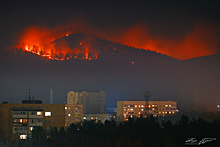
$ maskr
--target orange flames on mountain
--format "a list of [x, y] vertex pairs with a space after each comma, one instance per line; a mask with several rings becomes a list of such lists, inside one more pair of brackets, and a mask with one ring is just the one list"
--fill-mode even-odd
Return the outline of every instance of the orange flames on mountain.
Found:
[[44, 28], [40, 27], [31, 27], [26, 29], [17, 46], [15, 47], [27, 52], [33, 53], [42, 57], [47, 58], [53, 60], [66, 60], [71, 58], [80, 59], [91, 60], [96, 59], [99, 53], [97, 50], [93, 50], [90, 44], [86, 40], [78, 42], [77, 46], [71, 48], [65, 40], [61, 41], [58, 45], [55, 40], [66, 37], [68, 38], [71, 34], [79, 32], [84, 32], [95, 35], [95, 36], [104, 38], [113, 42], [120, 43], [137, 48], [141, 48], [170, 56], [181, 60], [193, 58], [208, 55], [212, 55], [218, 53], [219, 39], [219, 29], [214, 25], [199, 23], [196, 24], [193, 29], [190, 30], [183, 35], [178, 38], [167, 38], [160, 34], [152, 35], [152, 30], [144, 23], [137, 23], [132, 26], [126, 27], [122, 29], [118, 28], [108, 28], [108, 29], [93, 27], [90, 26], [86, 23], [80, 23], [77, 25], [72, 25], [69, 28], [64, 26], [53, 29]]
[[176, 38], [170, 38], [164, 37], [163, 33], [156, 34], [150, 29], [146, 23], [138, 23], [129, 27], [123, 32], [117, 31], [117, 35], [110, 36], [109, 39], [115, 42], [119, 42], [123, 44], [137, 48], [154, 51], [163, 54], [182, 60], [198, 57], [209, 55], [212, 55], [218, 53], [220, 43], [219, 42], [220, 37], [219, 36], [220, 31], [218, 25], [212, 24], [196, 23], [194, 27], [183, 35]]
[[97, 59], [98, 53], [98, 51], [91, 50], [89, 49], [89, 45], [88, 43], [78, 42], [78, 46], [74, 48], [70, 48], [65, 41], [61, 41], [61, 43], [57, 44], [56, 45], [56, 40], [61, 38], [63, 37], [67, 37], [74, 32], [70, 29], [56, 30], [58, 29], [50, 30], [46, 28], [34, 27], [29, 27], [25, 32], [23, 36], [20, 40], [19, 45], [16, 46], [16, 48], [20, 48], [24, 51], [32, 53], [41, 56], [41, 57], [53, 60], [67, 60], [71, 58], [78, 59], [92, 60]]

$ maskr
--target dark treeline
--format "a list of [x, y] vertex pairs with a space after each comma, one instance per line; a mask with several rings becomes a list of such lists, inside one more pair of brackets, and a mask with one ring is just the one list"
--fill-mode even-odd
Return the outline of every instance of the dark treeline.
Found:
[[173, 124], [170, 120], [159, 123], [157, 118], [152, 117], [146, 118], [142, 118], [130, 119], [126, 122], [121, 122], [118, 126], [115, 121], [108, 121], [106, 120], [104, 124], [99, 121], [98, 122], [92, 121], [84, 121], [80, 124], [73, 124], [65, 130], [63, 127], [59, 131], [55, 128], [51, 128], [50, 134], [45, 133], [45, 131], [40, 127], [36, 127], [32, 133], [32, 138], [28, 139], [25, 143], [21, 141], [18, 142], [18, 145], [26, 146], [41, 147], [45, 146], [48, 147], [59, 147], [63, 146], [68, 147], [141, 147], [150, 146], [162, 147], [177, 146], [186, 146], [185, 141], [189, 138], [194, 138], [197, 140], [197, 144], [204, 138], [216, 138], [216, 140], [203, 144], [202, 146], [220, 146], [220, 120], [216, 120], [212, 122], [208, 122], [200, 118], [190, 120], [186, 115], [182, 115], [179, 121]]

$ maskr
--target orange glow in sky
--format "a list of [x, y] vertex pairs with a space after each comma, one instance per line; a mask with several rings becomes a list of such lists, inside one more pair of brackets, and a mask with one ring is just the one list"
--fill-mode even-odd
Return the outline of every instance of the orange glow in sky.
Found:
[[[145, 23], [138, 23], [123, 30], [121, 30], [116, 28], [115, 31], [110, 31], [107, 29], [92, 28], [94, 27], [84, 25], [78, 26], [77, 30], [90, 34], [95, 35], [114, 42], [123, 44], [137, 48], [149, 50], [154, 51], [158, 53], [165, 54], [174, 58], [182, 60], [187, 59], [208, 55], [212, 55], [217, 53], [217, 49], [219, 45], [218, 37], [215, 36], [219, 33], [217, 26], [213, 25], [207, 25], [203, 23], [197, 23], [192, 30], [190, 30], [182, 36], [178, 38], [167, 38], [160, 34], [155, 35], [152, 38], [152, 32]], [[91, 50], [88, 44], [85, 46], [86, 42], [79, 42], [79, 48], [70, 48], [64, 40], [58, 47], [54, 41], [63, 37], [68, 37], [73, 33], [77, 33], [77, 31], [73, 31], [73, 29], [62, 27], [58, 27], [55, 29], [51, 29], [40, 27], [35, 26], [26, 29], [23, 35], [20, 39], [19, 44], [15, 47], [20, 48], [24, 51], [30, 52], [49, 59], [58, 60], [64, 60], [72, 58], [79, 59], [84, 59], [88, 60], [97, 59], [98, 51]], [[71, 27], [76, 30], [75, 26]]]
[[142, 49], [142, 48], [148, 50], [154, 51], [158, 53], [165, 54], [181, 60], [193, 58], [208, 55], [212, 55], [217, 53], [217, 50], [220, 43], [219, 43], [217, 35], [219, 33], [218, 28], [214, 25], [207, 25], [200, 23], [196, 24], [193, 29], [180, 38], [176, 39], [168, 39], [162, 35], [157, 35], [156, 37], [152, 37], [150, 34], [150, 30], [145, 23], [139, 23], [135, 25], [130, 27], [125, 31], [109, 37], [109, 40], [111, 40], [115, 42], [119, 42], [126, 45], [131, 46]]

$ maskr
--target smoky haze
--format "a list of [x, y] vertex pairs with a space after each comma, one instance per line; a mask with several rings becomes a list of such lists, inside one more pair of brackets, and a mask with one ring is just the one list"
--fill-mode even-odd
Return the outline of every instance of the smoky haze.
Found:
[[220, 72], [218, 66], [220, 61], [219, 55], [208, 56], [182, 61], [151, 51], [142, 50], [108, 41], [104, 39], [77, 33], [56, 40], [56, 44], [63, 40], [68, 44], [79, 39], [79, 42], [83, 40], [90, 40], [91, 37], [94, 44], [91, 44], [90, 48], [98, 48], [99, 52], [98, 59], [94, 60], [71, 59], [62, 61], [50, 60], [22, 50], [12, 49], [7, 52], [9, 58], [2, 58], [1, 67], [3, 67], [1, 72], [2, 100], [14, 102], [18, 102], [25, 98], [25, 91], [30, 87], [33, 91], [33, 95], [37, 98], [42, 99], [46, 104], [48, 101], [50, 87], [54, 89], [54, 99], [55, 103], [62, 103], [66, 101], [66, 93], [71, 90], [77, 91], [86, 90], [95, 90], [100, 89], [105, 91], [107, 95], [107, 107], [116, 107], [116, 101], [123, 100], [136, 99], [143, 100], [143, 95], [144, 91], [149, 90], [153, 93], [151, 100], [172, 100], [177, 101], [179, 109], [184, 110], [215, 110], [219, 93], [218, 89], [220, 81], [218, 77]]
[[[117, 100], [142, 99], [144, 91], [148, 90], [153, 93], [152, 99], [176, 100], [180, 109], [207, 109], [214, 108], [215, 103], [219, 103], [218, 98], [219, 92], [217, 88], [220, 87], [219, 74], [219, 22], [219, 3], [216, 1], [210, 1], [197, 0], [184, 2], [162, 1], [155, 2], [149, 1], [139, 1], [134, 3], [133, 1], [119, 2], [90, 2], [86, 1], [58, 2], [41, 1], [35, 2], [18, 1], [13, 3], [5, 2], [1, 5], [1, 32], [0, 36], [1, 42], [0, 47], [1, 91], [0, 100], [12, 102], [20, 102], [25, 96], [26, 89], [32, 89], [35, 98], [42, 99], [47, 103], [50, 88], [54, 88], [54, 99], [56, 103], [63, 103], [66, 99], [66, 93], [71, 90], [75, 91], [100, 89], [106, 91], [107, 95], [107, 107], [115, 106]], [[24, 52], [24, 48], [23, 43], [31, 41], [47, 48], [54, 43], [62, 47], [73, 48], [73, 42], [79, 39], [78, 46], [82, 40], [84, 45], [89, 49], [98, 50], [98, 60], [77, 60], [73, 58], [63, 61], [49, 60], [38, 56], [32, 53]], [[80, 41], [80, 34], [87, 36]], [[71, 35], [66, 36], [69, 30]]]

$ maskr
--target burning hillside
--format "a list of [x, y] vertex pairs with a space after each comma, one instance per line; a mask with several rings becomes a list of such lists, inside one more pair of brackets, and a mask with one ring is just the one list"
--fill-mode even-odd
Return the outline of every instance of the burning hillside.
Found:
[[[15, 48], [38, 55], [44, 58], [47, 58], [53, 60], [67, 60], [71, 58], [77, 59], [92, 60], [97, 59], [98, 55], [100, 54], [98, 46], [101, 45], [94, 45], [94, 41], [91, 36], [81, 37], [79, 40], [76, 36], [73, 40], [72, 36], [77, 33], [82, 32], [85, 34], [91, 34], [105, 39], [113, 42], [122, 44], [137, 48], [138, 49], [143, 49], [152, 51], [172, 57], [181, 60], [193, 58], [208, 55], [212, 55], [217, 53], [218, 41], [217, 35], [219, 31], [215, 32], [217, 29], [214, 25], [210, 26], [201, 24], [197, 24], [192, 30], [188, 32], [183, 36], [178, 39], [174, 38], [166, 38], [165, 36], [158, 34], [152, 38], [152, 33], [145, 23], [137, 23], [136, 25], [132, 26], [122, 29], [117, 28], [113, 29], [101, 29], [89, 26], [85, 22], [80, 25], [74, 24], [69, 27], [63, 26], [50, 29], [43, 27], [31, 27], [25, 30], [23, 35], [20, 39], [18, 44]], [[208, 38], [204, 36], [209, 36]]]
[[71, 43], [70, 43], [69, 39], [71, 38], [71, 34], [73, 33], [71, 29], [67, 30], [67, 29], [58, 31], [54, 31], [40, 30], [39, 28], [33, 27], [28, 29], [27, 29], [20, 41], [18, 45], [14, 48], [22, 49], [23, 51], [32, 53], [51, 60], [67, 60], [71, 58], [78, 59], [92, 60], [97, 59], [98, 53], [98, 51], [91, 48], [91, 41], [86, 40], [85, 41], [83, 37], [77, 39]]

